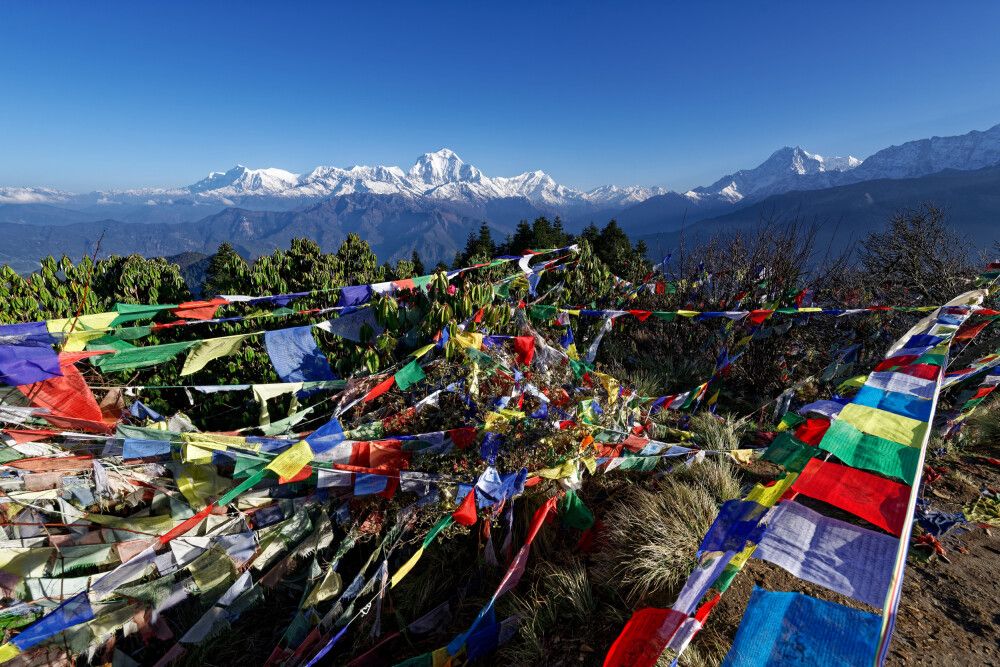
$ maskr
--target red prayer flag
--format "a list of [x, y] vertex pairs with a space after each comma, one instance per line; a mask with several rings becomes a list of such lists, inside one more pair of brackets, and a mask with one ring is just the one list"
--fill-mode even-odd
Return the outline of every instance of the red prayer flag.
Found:
[[477, 518], [475, 492], [474, 486], [466, 495], [459, 507], [452, 515], [456, 523], [465, 526], [472, 526], [477, 522]]
[[986, 387], [980, 387], [975, 393], [972, 398], [975, 399], [982, 398], [990, 394], [995, 388], [995, 386], [988, 386]]
[[279, 476], [279, 484], [284, 484], [303, 481], [309, 478], [312, 473], [312, 466], [306, 465], [297, 474], [290, 478], [282, 477]]
[[874, 370], [877, 371], [882, 371], [891, 370], [896, 367], [905, 366], [910, 364], [917, 359], [917, 355], [910, 354], [887, 358], [877, 364]]
[[477, 434], [477, 429], [474, 427], [463, 427], [450, 430], [448, 434], [455, 446], [462, 450], [466, 449], [475, 441]]
[[181, 303], [174, 309], [171, 312], [176, 316], [183, 319], [196, 320], [206, 320], [215, 318], [217, 311], [219, 307], [228, 303], [227, 299], [215, 298], [207, 301], [194, 301]]
[[621, 633], [612, 645], [604, 661], [604, 667], [653, 667], [680, 625], [688, 618], [686, 614], [673, 609], [644, 608], [635, 612], [629, 620]]
[[373, 400], [389, 391], [392, 387], [395, 381], [395, 376], [389, 376], [388, 378], [377, 385], [364, 396], [363, 401], [366, 402]]
[[765, 321], [774, 311], [772, 310], [753, 310], [748, 314], [747, 319], [750, 322], [755, 325], [759, 325]]
[[214, 504], [209, 504], [197, 513], [176, 526], [169, 531], [158, 538], [161, 544], [165, 544], [177, 537], [187, 532], [196, 526], [206, 517], [211, 514], [214, 508]]
[[535, 351], [534, 338], [531, 336], [518, 336], [513, 339], [514, 348], [518, 362], [526, 365], [530, 365]]
[[909, 486], [857, 469], [831, 462], [812, 458], [791, 487], [792, 491], [829, 504], [851, 513], [895, 535], [899, 535], [905, 520], [910, 491]]
[[936, 380], [941, 372], [941, 367], [933, 364], [912, 364], [896, 369], [900, 373], [923, 379]]
[[830, 425], [830, 420], [826, 418], [807, 418], [806, 421], [799, 425], [795, 430], [795, 437], [799, 440], [813, 446], [817, 446], [828, 429]]
[[102, 352], [65, 352], [59, 354], [59, 364], [63, 375], [31, 384], [18, 387], [33, 406], [48, 408], [52, 417], [66, 417], [87, 422], [103, 422], [103, 414], [93, 394], [82, 375], [74, 364], [83, 359]]
[[976, 337], [985, 328], [992, 323], [992, 320], [987, 320], [974, 324], [966, 323], [959, 329], [954, 338], [954, 340], [970, 340]]

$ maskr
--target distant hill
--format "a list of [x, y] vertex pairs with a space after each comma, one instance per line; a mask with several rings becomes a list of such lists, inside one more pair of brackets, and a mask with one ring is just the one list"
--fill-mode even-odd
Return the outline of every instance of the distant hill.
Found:
[[[408, 257], [415, 248], [427, 262], [450, 261], [464, 244], [469, 233], [478, 230], [482, 219], [423, 200], [393, 195], [352, 194], [325, 200], [297, 211], [257, 211], [229, 208], [194, 222], [145, 224], [106, 220], [59, 225], [28, 225], [0, 222], [0, 237], [5, 239], [0, 258], [21, 273], [34, 270], [42, 256], [66, 254], [76, 258], [93, 253], [96, 242], [103, 235], [100, 255], [139, 253], [145, 256], [171, 257], [186, 253], [212, 254], [223, 241], [230, 242], [241, 255], [252, 258], [289, 245], [293, 238], [304, 237], [313, 239], [326, 251], [336, 250], [349, 233], [354, 232], [369, 242], [382, 261]], [[513, 225], [492, 225], [501, 237], [513, 231]], [[506, 203], [516, 208], [517, 201]], [[501, 200], [492, 205], [505, 206]]]
[[681, 231], [675, 228], [663, 233], [643, 235], [653, 254], [676, 245], [682, 233], [690, 240], [706, 239], [717, 234], [754, 227], [763, 220], [790, 221], [795, 220], [818, 225], [818, 246], [839, 251], [866, 237], [870, 231], [881, 229], [890, 216], [901, 209], [913, 208], [924, 203], [933, 203], [945, 211], [949, 222], [972, 247], [987, 248], [1000, 240], [1000, 165], [972, 171], [949, 170], [916, 178], [875, 180], [818, 190], [789, 192], [773, 196], [724, 214], [700, 220]]
[[195, 252], [185, 252], [180, 254], [163, 258], [169, 262], [178, 265], [184, 281], [195, 297], [201, 296], [201, 290], [211, 258], [210, 254]]

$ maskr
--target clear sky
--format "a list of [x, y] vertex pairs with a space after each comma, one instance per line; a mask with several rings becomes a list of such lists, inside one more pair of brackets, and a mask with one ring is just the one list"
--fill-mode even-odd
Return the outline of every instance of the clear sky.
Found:
[[755, 2], [625, 3], [543, 2], [209, 2], [49, 2], [6, 0], [0, 6], [0, 185], [46, 185], [73, 190], [151, 185], [183, 185], [238, 163], [303, 171], [318, 165], [397, 164], [406, 168], [423, 152], [448, 147], [492, 176], [543, 168], [561, 183], [576, 187], [632, 183], [684, 188], [708, 182], [738, 168], [755, 166], [781, 145], [798, 145], [819, 154], [866, 156], [884, 146], [926, 136], [962, 133], [1000, 123], [1000, 2]]

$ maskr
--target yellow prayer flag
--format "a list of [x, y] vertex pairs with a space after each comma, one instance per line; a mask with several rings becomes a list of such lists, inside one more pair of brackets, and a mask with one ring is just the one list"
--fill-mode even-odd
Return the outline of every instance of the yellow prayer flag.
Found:
[[737, 449], [735, 450], [731, 450], [727, 453], [737, 462], [743, 464], [751, 464], [757, 455], [758, 450], [752, 449]]
[[213, 456], [212, 455], [213, 449], [208, 449], [192, 443], [183, 443], [181, 450], [181, 460], [186, 463], [203, 465], [206, 464], [211, 464]]
[[765, 507], [773, 507], [777, 502], [792, 485], [797, 477], [799, 473], [787, 473], [785, 477], [775, 482], [772, 486], [766, 487], [761, 484], [757, 484], [746, 497], [746, 500], [755, 502]]
[[453, 338], [462, 348], [472, 348], [478, 350], [482, 348], [483, 334], [479, 333], [473, 333], [464, 332], [456, 334]]
[[240, 347], [247, 335], [235, 335], [203, 340], [196, 345], [188, 354], [180, 374], [182, 376], [190, 375], [202, 369], [212, 360], [235, 353]]
[[13, 644], [8, 642], [0, 646], [0, 662], [6, 662], [12, 659], [22, 652]]
[[104, 336], [113, 321], [120, 315], [116, 312], [107, 312], [79, 316], [79, 318], [65, 318], [46, 321], [47, 330], [51, 333], [68, 333], [62, 348], [65, 351], [82, 351], [90, 340]]
[[747, 544], [744, 549], [733, 556], [728, 565], [738, 569], [742, 569], [753, 553], [756, 547], [756, 544]]
[[853, 388], [858, 388], [862, 386], [867, 379], [868, 375], [859, 375], [848, 379], [838, 385], [837, 390], [840, 393]]
[[413, 554], [409, 560], [405, 563], [395, 572], [391, 578], [391, 587], [395, 587], [413, 568], [420, 559], [424, 551], [422, 547]]
[[436, 345], [435, 343], [431, 343], [420, 348], [414, 352], [412, 356], [415, 358], [420, 358], [426, 354], [433, 349]]
[[567, 460], [557, 467], [541, 469], [529, 475], [532, 477], [541, 477], [554, 480], [569, 477], [576, 471], [576, 464], [575, 460]]
[[853, 404], [847, 404], [841, 411], [837, 419], [853, 426], [863, 433], [873, 435], [900, 444], [913, 447], [921, 447], [928, 428], [928, 423], [868, 406]]
[[307, 465], [309, 465], [313, 457], [313, 452], [307, 441], [303, 440], [297, 443], [275, 458], [266, 468], [276, 473], [279, 477], [286, 478], [290, 478], [294, 477]]

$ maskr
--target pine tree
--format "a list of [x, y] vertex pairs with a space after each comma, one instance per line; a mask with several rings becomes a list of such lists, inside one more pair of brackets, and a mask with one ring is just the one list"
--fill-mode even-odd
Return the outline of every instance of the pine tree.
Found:
[[425, 268], [421, 258], [417, 250], [413, 249], [411, 256], [411, 261], [413, 268], [414, 274], [418, 276], [425, 275]]
[[223, 241], [209, 261], [201, 288], [202, 294], [209, 298], [219, 294], [232, 293], [238, 293], [243, 290], [249, 268], [245, 260], [238, 254], [230, 243]]

